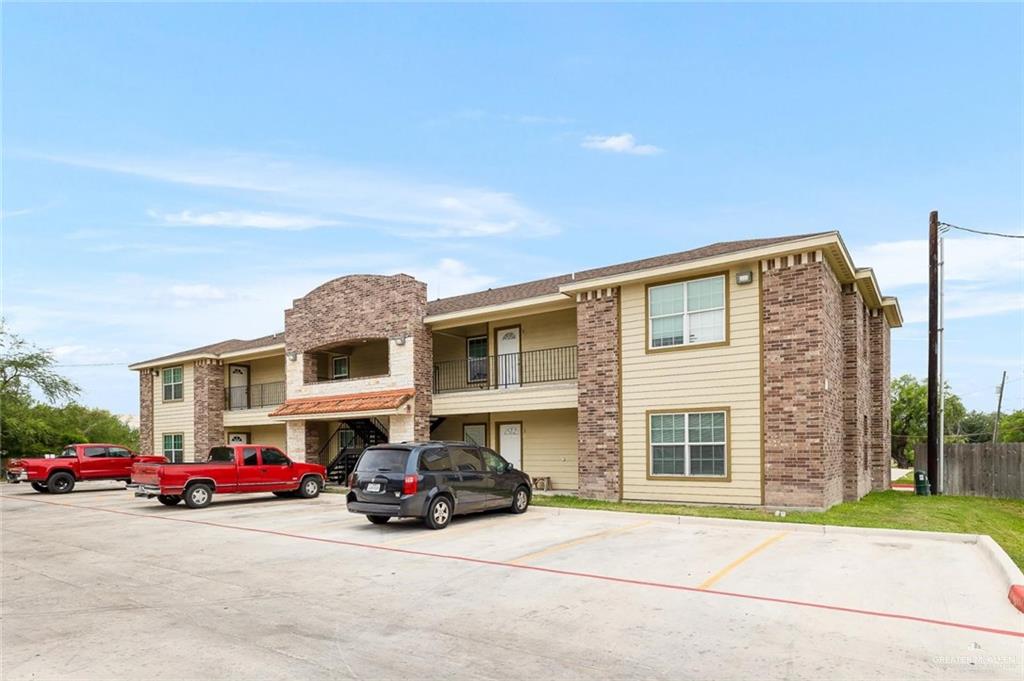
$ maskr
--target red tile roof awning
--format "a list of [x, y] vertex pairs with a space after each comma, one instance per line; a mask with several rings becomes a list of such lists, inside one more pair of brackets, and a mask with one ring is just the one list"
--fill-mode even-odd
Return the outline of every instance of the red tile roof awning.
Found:
[[278, 417], [379, 411], [383, 412], [396, 410], [415, 395], [413, 389], [396, 390], [345, 395], [290, 399], [268, 415]]

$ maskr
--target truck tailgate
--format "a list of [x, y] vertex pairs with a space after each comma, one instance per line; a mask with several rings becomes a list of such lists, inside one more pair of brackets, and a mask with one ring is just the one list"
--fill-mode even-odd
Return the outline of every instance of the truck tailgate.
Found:
[[163, 464], [155, 463], [140, 462], [134, 464], [132, 468], [131, 477], [133, 484], [159, 485], [160, 469]]

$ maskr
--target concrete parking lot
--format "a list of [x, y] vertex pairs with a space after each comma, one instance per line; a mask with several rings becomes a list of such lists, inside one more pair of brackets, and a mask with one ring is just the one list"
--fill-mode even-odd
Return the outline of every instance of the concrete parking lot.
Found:
[[890, 679], [935, 678], [1020, 679], [1024, 673], [1024, 617], [1009, 605], [995, 568], [976, 545], [921, 537], [884, 537], [854, 532], [804, 533], [781, 525], [734, 525], [655, 516], [532, 508], [523, 516], [495, 513], [456, 519], [446, 531], [429, 531], [411, 520], [376, 526], [346, 512], [340, 494], [307, 501], [261, 496], [219, 497], [209, 509], [193, 510], [134, 499], [120, 486], [95, 483], [63, 496], [38, 495], [25, 485], [2, 487], [2, 678], [7, 679], [286, 679], [453, 679]]

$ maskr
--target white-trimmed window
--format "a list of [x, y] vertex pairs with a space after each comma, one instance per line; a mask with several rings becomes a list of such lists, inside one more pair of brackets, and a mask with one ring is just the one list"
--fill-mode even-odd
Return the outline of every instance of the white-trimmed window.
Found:
[[332, 360], [332, 379], [347, 379], [349, 376], [349, 356], [335, 356]]
[[169, 433], [163, 435], [163, 456], [171, 463], [183, 463], [183, 433]]
[[472, 383], [488, 381], [488, 368], [489, 364], [488, 355], [488, 336], [468, 337], [466, 341], [468, 382]]
[[162, 370], [163, 400], [167, 401], [182, 400], [184, 383], [183, 376], [183, 366], [177, 366], [175, 367], [168, 367]]
[[650, 475], [655, 476], [722, 477], [727, 476], [727, 413], [722, 411], [650, 414], [649, 424], [650, 446]]
[[725, 294], [726, 278], [724, 274], [711, 277], [648, 287], [649, 328], [650, 348], [654, 349], [723, 341], [725, 337]]

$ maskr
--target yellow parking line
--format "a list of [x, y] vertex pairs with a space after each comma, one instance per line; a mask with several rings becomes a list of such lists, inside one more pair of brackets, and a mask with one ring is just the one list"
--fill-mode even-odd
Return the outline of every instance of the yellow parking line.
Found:
[[653, 521], [650, 520], [630, 525], [606, 530], [563, 542], [548, 547], [540, 550], [519, 556], [508, 561], [510, 563], [519, 563], [523, 562], [580, 545], [586, 543], [606, 538], [620, 534], [651, 524]]
[[698, 586], [699, 589], [708, 589], [714, 584], [734, 569], [788, 534], [788, 532], [783, 532], [771, 537], [730, 563], [714, 574]]

